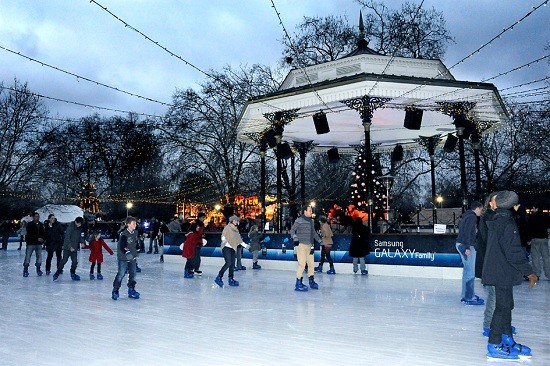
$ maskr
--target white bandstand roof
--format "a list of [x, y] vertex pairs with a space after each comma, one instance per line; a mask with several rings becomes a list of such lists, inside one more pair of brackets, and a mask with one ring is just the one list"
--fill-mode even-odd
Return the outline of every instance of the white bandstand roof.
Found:
[[[321, 151], [337, 146], [343, 153], [364, 144], [364, 130], [359, 112], [349, 107], [341, 101], [367, 96], [387, 99], [383, 107], [376, 109], [373, 115], [371, 129], [371, 143], [379, 149], [389, 149], [400, 143], [406, 148], [416, 146], [419, 136], [445, 135], [456, 131], [452, 118], [442, 112], [442, 103], [474, 102], [475, 106], [467, 114], [468, 118], [485, 130], [497, 127], [508, 120], [508, 113], [494, 84], [455, 80], [441, 61], [386, 56], [377, 54], [356, 53], [338, 60], [304, 68], [291, 70], [278, 91], [249, 100], [246, 104], [240, 119], [238, 130], [239, 140], [256, 144], [254, 135], [263, 133], [272, 127], [272, 123], [265, 115], [280, 111], [295, 111], [297, 117], [285, 125], [282, 140], [289, 143], [312, 141], [316, 151]], [[406, 107], [420, 108], [424, 111], [420, 130], [408, 130], [403, 127]], [[315, 130], [312, 115], [320, 111], [326, 112], [330, 133], [318, 135]]]

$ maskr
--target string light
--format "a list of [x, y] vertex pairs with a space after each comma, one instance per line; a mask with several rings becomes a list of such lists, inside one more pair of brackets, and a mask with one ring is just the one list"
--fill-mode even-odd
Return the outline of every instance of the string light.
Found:
[[18, 52], [12, 50], [0, 45], [0, 49], [7, 51], [27, 59], [33, 62], [39, 63], [41, 66], [45, 66], [66, 74], [76, 77], [78, 82], [81, 79], [97, 85], [101, 86], [135, 97], [148, 101], [153, 102], [170, 107], [174, 105], [166, 103], [150, 98], [146, 97], [133, 93], [99, 82], [56, 67], [30, 57]]

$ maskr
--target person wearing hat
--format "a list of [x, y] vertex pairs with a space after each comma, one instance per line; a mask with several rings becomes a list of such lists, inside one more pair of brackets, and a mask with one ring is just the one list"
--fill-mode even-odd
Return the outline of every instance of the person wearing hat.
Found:
[[470, 205], [470, 209], [464, 213], [459, 223], [459, 233], [456, 242], [456, 248], [460, 255], [463, 264], [461, 301], [467, 305], [483, 305], [485, 301], [476, 295], [474, 290], [475, 276], [476, 248], [475, 250], [477, 231], [477, 225], [478, 217], [482, 214], [483, 206], [479, 201], [473, 201]]
[[215, 283], [220, 287], [224, 287], [223, 277], [226, 270], [229, 269], [229, 275], [228, 284], [231, 286], [239, 286], [239, 282], [233, 279], [235, 263], [237, 249], [242, 246], [248, 249], [250, 247], [248, 244], [244, 243], [238, 230], [239, 218], [234, 215], [229, 217], [228, 223], [223, 230], [221, 236], [221, 247], [225, 263], [220, 270], [218, 275], [215, 279]]
[[314, 241], [321, 242], [321, 239], [315, 230], [312, 216], [313, 210], [311, 206], [305, 206], [303, 210], [303, 215], [297, 218], [288, 233], [299, 243], [296, 249], [298, 264], [296, 273], [295, 290], [298, 291], [308, 291], [308, 286], [303, 284], [303, 273], [307, 262], [308, 269], [309, 287], [316, 290], [320, 287], [314, 280]]
[[531, 357], [531, 348], [514, 342], [511, 322], [514, 305], [513, 292], [513, 287], [523, 283], [523, 276], [527, 276], [529, 280], [529, 287], [531, 288], [536, 285], [537, 278], [522, 249], [519, 231], [511, 210], [519, 201], [518, 195], [511, 191], [498, 191], [495, 198], [497, 208], [495, 214], [486, 220], [487, 230], [487, 245], [482, 272], [482, 284], [495, 287], [495, 308], [491, 322], [487, 351], [487, 359], [503, 359], [514, 360]]

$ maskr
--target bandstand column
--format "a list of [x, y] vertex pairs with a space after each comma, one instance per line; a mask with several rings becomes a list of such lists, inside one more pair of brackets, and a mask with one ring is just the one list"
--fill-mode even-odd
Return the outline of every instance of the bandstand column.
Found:
[[366, 94], [364, 97], [340, 101], [350, 108], [359, 112], [364, 129], [365, 138], [364, 143], [365, 155], [367, 163], [367, 191], [368, 213], [368, 226], [371, 233], [372, 231], [373, 200], [372, 196], [374, 189], [374, 184], [372, 170], [372, 152], [370, 128], [374, 111], [378, 108], [382, 107], [389, 99], [387, 98], [371, 97]]
[[264, 138], [260, 143], [260, 172], [261, 176], [260, 181], [260, 189], [261, 211], [261, 231], [263, 231], [265, 227], [266, 219], [266, 167], [265, 158], [267, 149], [267, 145]]

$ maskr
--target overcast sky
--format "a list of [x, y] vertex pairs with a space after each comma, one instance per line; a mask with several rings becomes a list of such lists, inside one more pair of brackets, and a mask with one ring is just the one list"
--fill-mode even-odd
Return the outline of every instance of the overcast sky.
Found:
[[[167, 107], [84, 81], [25, 59], [2, 48], [14, 51], [72, 73], [145, 97], [168, 103], [176, 89], [195, 88], [207, 77], [166, 52], [123, 24], [110, 14], [89, 0], [0, 0], [0, 56], [0, 80], [9, 87], [15, 78], [28, 84], [31, 91], [54, 98], [127, 111], [163, 115]], [[175, 54], [204, 71], [211, 69], [220, 70], [225, 64], [235, 67], [257, 63], [275, 66], [281, 56], [283, 31], [271, 0], [96, 0], [112, 13]], [[472, 0], [450, 1], [424, 0], [424, 6], [443, 12], [449, 30], [456, 43], [450, 43], [442, 61], [450, 67], [523, 17], [544, 0]], [[549, 54], [550, 32], [550, 4], [537, 10], [489, 46], [452, 69], [451, 73], [459, 80], [480, 81], [510, 70]], [[285, 27], [292, 34], [304, 16], [345, 15], [353, 26], [358, 23], [360, 7], [354, 0], [273, 0]], [[491, 81], [499, 90], [550, 76], [548, 58], [532, 66]], [[109, 116], [114, 113], [54, 101], [44, 100], [52, 116], [78, 118], [94, 113]], [[384, 1], [391, 8], [399, 7], [402, 1]], [[525, 87], [530, 89], [546, 85], [542, 82]], [[506, 95], [517, 89], [502, 92]], [[421, 0], [411, 0], [417, 5]]]

